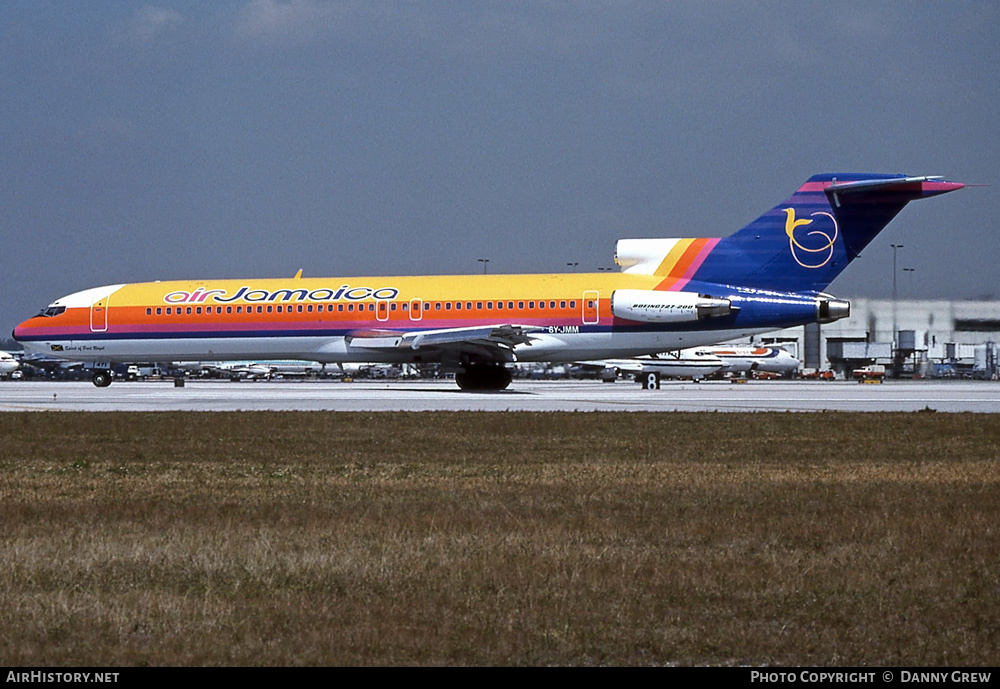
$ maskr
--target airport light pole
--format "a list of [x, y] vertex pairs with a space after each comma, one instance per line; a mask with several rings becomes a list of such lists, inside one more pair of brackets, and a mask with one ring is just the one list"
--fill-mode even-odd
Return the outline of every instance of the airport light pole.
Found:
[[[915, 268], [909, 267], [905, 267], [901, 269], [904, 273], [908, 273], [912, 278], [912, 274], [915, 272]], [[912, 289], [912, 279], [908, 279], [904, 281], [906, 282], [906, 287]], [[913, 298], [912, 293], [910, 298]]]
[[485, 275], [487, 272], [487, 265], [490, 259], [486, 258], [479, 258], [478, 261], [483, 263], [483, 274]]

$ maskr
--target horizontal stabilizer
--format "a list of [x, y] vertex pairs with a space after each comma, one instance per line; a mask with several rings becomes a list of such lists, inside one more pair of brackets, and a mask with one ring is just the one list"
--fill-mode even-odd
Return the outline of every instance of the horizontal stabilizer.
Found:
[[[922, 176], [920, 177], [888, 178], [847, 182], [838, 182], [834, 180], [826, 189], [833, 193], [850, 193], [862, 191], [872, 191], [877, 189], [892, 190], [918, 184], [928, 183], [928, 191], [937, 191], [941, 193], [962, 188], [964, 184], [951, 182], [942, 182], [943, 176]], [[932, 189], [938, 185], [942, 185], [942, 189]]]

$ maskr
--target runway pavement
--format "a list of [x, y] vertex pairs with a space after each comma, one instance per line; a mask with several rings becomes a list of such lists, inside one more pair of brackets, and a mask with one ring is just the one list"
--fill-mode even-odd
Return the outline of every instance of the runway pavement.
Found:
[[143, 382], [117, 382], [108, 388], [97, 388], [87, 382], [58, 383], [17, 381], [0, 383], [0, 411], [384, 411], [542, 411], [721, 412], [810, 411], [910, 412], [917, 411], [1000, 413], [1000, 383], [973, 381], [888, 381], [877, 386], [850, 382], [778, 381], [751, 381], [741, 385], [724, 382], [665, 382], [660, 390], [642, 390], [638, 384], [620, 381], [611, 385], [595, 381], [538, 381], [516, 380], [507, 391], [488, 393], [460, 392], [452, 381], [358, 381], [354, 382], [304, 381], [219, 382], [194, 380], [176, 388], [171, 381]]

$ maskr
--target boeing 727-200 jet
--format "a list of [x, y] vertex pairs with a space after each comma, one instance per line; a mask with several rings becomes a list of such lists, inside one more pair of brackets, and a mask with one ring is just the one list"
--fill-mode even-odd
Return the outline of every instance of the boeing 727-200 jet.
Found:
[[102, 387], [111, 383], [110, 365], [117, 362], [294, 359], [331, 363], [439, 363], [454, 373], [461, 389], [505, 389], [512, 379], [506, 364], [513, 362], [567, 362], [628, 357], [711, 344], [811, 322], [827, 323], [849, 315], [850, 304], [823, 292], [830, 283], [910, 201], [953, 191], [964, 185], [932, 177], [856, 173], [814, 175], [785, 201], [727, 238], [623, 239], [616, 244], [616, 260], [621, 273], [314, 278], [178, 281], [107, 285], [59, 298], [39, 314], [15, 327], [13, 336], [27, 350], [90, 364], [95, 384]]

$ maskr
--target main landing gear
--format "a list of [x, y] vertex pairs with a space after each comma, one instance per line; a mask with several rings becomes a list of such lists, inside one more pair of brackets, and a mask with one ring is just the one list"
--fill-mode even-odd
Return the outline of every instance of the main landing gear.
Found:
[[101, 388], [110, 386], [112, 382], [113, 378], [112, 372], [109, 370], [99, 369], [94, 371], [92, 377], [92, 381], [95, 386]]
[[456, 374], [455, 380], [460, 389], [467, 391], [497, 391], [506, 389], [512, 381], [512, 374], [505, 366], [498, 364], [481, 364], [479, 365], [467, 365], [463, 372]]

